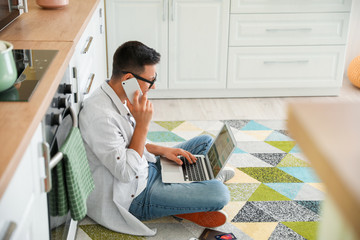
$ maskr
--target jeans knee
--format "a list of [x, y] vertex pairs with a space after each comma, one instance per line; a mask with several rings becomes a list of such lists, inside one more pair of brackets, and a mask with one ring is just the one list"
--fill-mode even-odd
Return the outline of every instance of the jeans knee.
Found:
[[215, 184], [215, 188], [216, 188], [214, 192], [215, 193], [213, 197], [214, 205], [218, 205], [218, 209], [222, 209], [223, 207], [229, 203], [230, 199], [230, 193], [226, 185], [225, 185], [221, 182], [217, 180], [214, 180]]

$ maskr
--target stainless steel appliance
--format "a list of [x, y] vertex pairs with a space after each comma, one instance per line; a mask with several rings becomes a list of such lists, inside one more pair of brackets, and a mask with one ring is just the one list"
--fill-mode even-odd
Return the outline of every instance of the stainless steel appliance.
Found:
[[27, 4], [27, 0], [0, 0], [0, 31], [12, 22], [24, 12], [27, 12], [28, 10]]
[[40, 50], [18, 49], [14, 49], [13, 51], [16, 68], [18, 77], [14, 84], [14, 86], [0, 93], [0, 101], [29, 101], [38, 84], [47, 70], [58, 51], [56, 50]]

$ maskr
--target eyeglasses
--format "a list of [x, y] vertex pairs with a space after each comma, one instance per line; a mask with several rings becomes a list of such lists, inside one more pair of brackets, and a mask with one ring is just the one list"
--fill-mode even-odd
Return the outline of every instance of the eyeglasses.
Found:
[[153, 86], [157, 79], [157, 73], [155, 73], [155, 76], [153, 80], [152, 81], [141, 77], [140, 76], [133, 73], [132, 72], [122, 71], [123, 74], [131, 74], [138, 80], [146, 82], [150, 84], [149, 89]]

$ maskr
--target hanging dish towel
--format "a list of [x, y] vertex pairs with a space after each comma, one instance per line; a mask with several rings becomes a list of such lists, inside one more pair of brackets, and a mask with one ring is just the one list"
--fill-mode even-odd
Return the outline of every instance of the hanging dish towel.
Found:
[[87, 212], [86, 201], [89, 195], [94, 188], [94, 182], [91, 173], [81, 135], [79, 130], [77, 127], [73, 127], [60, 150], [63, 154], [63, 160], [53, 169], [52, 174], [53, 187], [50, 193], [50, 214], [53, 216], [63, 216], [70, 210], [72, 219], [76, 220], [80, 220], [85, 217]]

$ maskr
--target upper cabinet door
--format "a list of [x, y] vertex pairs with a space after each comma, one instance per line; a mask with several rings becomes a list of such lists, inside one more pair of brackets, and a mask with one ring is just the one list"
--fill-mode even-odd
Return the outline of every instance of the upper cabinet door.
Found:
[[213, 89], [226, 88], [226, 76], [227, 54], [229, 16], [230, 0], [169, 0], [169, 89]]
[[152, 48], [153, 48], [161, 54], [161, 59], [160, 63], [157, 67], [158, 77], [156, 84], [156, 88], [162, 89], [167, 88], [167, 67], [168, 61], [167, 57], [168, 41], [168, 29], [167, 25], [168, 17], [168, 4], [167, 0], [107, 0], [106, 3], [107, 39], [108, 47], [108, 59], [109, 77], [111, 77], [112, 69], [113, 55], [118, 47], [126, 41], [135, 40], [139, 41]]

